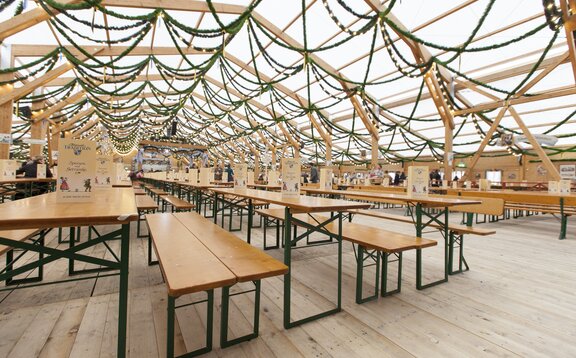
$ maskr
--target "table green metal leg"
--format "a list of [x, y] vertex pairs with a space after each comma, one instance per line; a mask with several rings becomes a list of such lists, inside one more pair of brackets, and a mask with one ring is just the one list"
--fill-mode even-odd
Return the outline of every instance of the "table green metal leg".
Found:
[[[295, 321], [291, 321], [291, 264], [292, 236], [291, 231], [293, 218], [289, 208], [285, 207], [285, 218], [284, 239], [285, 243], [284, 250], [284, 263], [290, 268], [284, 279], [284, 315], [283, 324], [286, 329], [292, 328], [311, 321], [337, 313], [341, 311], [342, 277], [342, 214], [340, 211], [336, 218], [330, 218], [326, 223], [334, 220], [338, 220], [338, 225], [339, 229], [337, 237], [338, 244], [337, 295], [337, 300], [336, 307]], [[324, 223], [317, 226], [317, 231], [321, 230]], [[299, 222], [299, 225], [308, 226], [303, 222]]]
[[563, 240], [566, 239], [567, 223], [567, 215], [564, 214], [564, 198], [560, 198], [560, 207], [561, 227], [559, 239], [559, 240]]
[[214, 224], [217, 224], [217, 220], [218, 202], [218, 193], [214, 192], [214, 197], [213, 210], [213, 214]]
[[[441, 279], [430, 283], [424, 284], [422, 282], [422, 253], [421, 249], [417, 249], [416, 256], [417, 261], [416, 264], [416, 286], [419, 291], [448, 281], [449, 263], [449, 239], [448, 218], [448, 208], [444, 208], [444, 246], [444, 277]], [[422, 237], [422, 231], [423, 227], [422, 220], [422, 206], [419, 202], [416, 206], [416, 237]]]
[[121, 243], [120, 270], [119, 295], [118, 329], [118, 342], [117, 357], [122, 358], [126, 356], [127, 319], [128, 313], [128, 286], [129, 264], [130, 223], [122, 224]]
[[251, 235], [253, 219], [253, 210], [254, 210], [253, 206], [252, 199], [248, 199], [248, 220], [247, 239], [247, 243], [250, 244], [251, 242]]

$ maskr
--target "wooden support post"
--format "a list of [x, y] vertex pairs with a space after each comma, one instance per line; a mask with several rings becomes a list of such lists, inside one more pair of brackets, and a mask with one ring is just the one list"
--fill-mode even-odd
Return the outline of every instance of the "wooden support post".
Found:
[[452, 180], [453, 166], [454, 166], [453, 159], [453, 128], [448, 125], [444, 126], [445, 131], [444, 154], [444, 180]]
[[466, 181], [472, 171], [477, 163], [481, 155], [489, 141], [492, 137], [505, 113], [508, 111], [508, 107], [503, 107], [500, 111], [495, 119], [486, 135], [482, 141], [479, 148], [476, 152], [471, 160], [467, 170], [461, 179], [462, 181]]
[[[30, 138], [34, 140], [41, 140], [45, 138], [47, 127], [47, 121], [35, 121], [31, 123]], [[30, 144], [29, 156], [31, 157], [38, 156], [42, 154], [43, 145], [39, 144]], [[32, 116], [36, 114], [40, 114], [40, 111], [43, 107], [43, 101], [34, 101], [31, 106]], [[39, 95], [40, 91], [38, 90], [34, 92]]]
[[548, 171], [549, 176], [551, 176], [553, 180], [561, 180], [560, 174], [540, 145], [533, 135], [527, 127], [519, 115], [513, 107], [509, 107], [509, 111], [527, 138], [540, 159]]
[[[13, 101], [8, 101], [0, 105], [0, 134], [12, 134]], [[0, 44], [0, 68], [11, 68], [13, 65], [13, 59], [10, 45], [5, 46]], [[10, 144], [0, 144], [0, 159], [9, 159], [10, 149]], [[13, 90], [13, 85], [0, 86], [0, 97]], [[14, 75], [13, 73], [8, 73], [6, 74], [0, 74], [0, 80], [5, 81], [12, 79]]]
[[52, 167], [54, 163], [53, 158], [53, 153], [52, 140], [51, 136], [50, 125], [48, 125], [46, 132], [46, 136], [47, 150], [48, 160], [47, 162], [50, 167]]
[[372, 136], [371, 147], [371, 164], [372, 168], [375, 168], [378, 163], [379, 146], [379, 142], [378, 139]]

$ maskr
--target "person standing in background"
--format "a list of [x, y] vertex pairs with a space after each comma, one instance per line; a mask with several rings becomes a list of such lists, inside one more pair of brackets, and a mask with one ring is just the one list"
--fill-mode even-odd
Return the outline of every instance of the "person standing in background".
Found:
[[313, 183], [318, 183], [319, 181], [318, 169], [314, 163], [311, 163], [310, 182]]

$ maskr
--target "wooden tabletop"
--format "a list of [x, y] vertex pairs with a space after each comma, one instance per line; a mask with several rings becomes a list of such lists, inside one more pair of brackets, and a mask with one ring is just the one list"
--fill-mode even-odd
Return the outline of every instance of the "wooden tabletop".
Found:
[[158, 205], [155, 200], [154, 201], [151, 197], [144, 195], [136, 195], [135, 198], [136, 205], [139, 210], [148, 210], [157, 209]]
[[367, 203], [362, 203], [345, 200], [324, 198], [307, 196], [300, 195], [296, 196], [286, 196], [280, 193], [253, 189], [238, 189], [212, 188], [211, 190], [220, 194], [225, 194], [238, 196], [284, 206], [291, 208], [293, 212], [317, 212], [340, 211], [351, 209], [369, 208], [371, 205]]
[[476, 200], [466, 199], [445, 198], [437, 196], [411, 196], [407, 194], [389, 193], [378, 191], [356, 191], [336, 190], [328, 189], [330, 190], [314, 189], [305, 189], [306, 192], [317, 194], [342, 195], [352, 195], [357, 197], [361, 197], [379, 199], [390, 199], [408, 203], [418, 203], [430, 206], [435, 206], [446, 207], [458, 205], [463, 205], [480, 204], [481, 202]]
[[134, 190], [134, 194], [138, 196], [139, 195], [145, 195], [146, 193], [144, 189], [138, 188], [136, 189], [132, 189]]
[[228, 231], [215, 224], [207, 223], [207, 219], [196, 213], [192, 212], [172, 213], [175, 217], [185, 226], [215, 255], [231, 270], [238, 279], [239, 282], [246, 282], [284, 274], [288, 271], [288, 267], [281, 262], [266, 254], [259, 249], [247, 243]]
[[93, 202], [78, 203], [58, 202], [55, 193], [50, 193], [0, 204], [0, 230], [76, 226], [81, 226], [105, 224], [122, 224], [137, 220], [138, 216], [134, 197], [133, 188], [113, 188], [109, 189], [99, 189], [94, 192], [95, 198]]
[[576, 206], [576, 193], [559, 193], [535, 192], [500, 190], [481, 191], [477, 190], [460, 190], [460, 195], [464, 197], [469, 196], [483, 197], [500, 198], [510, 202], [517, 202], [539, 204], [547, 204], [558, 205], [562, 197], [564, 200], [564, 204], [570, 206]]
[[247, 187], [252, 188], [259, 188], [269, 190], [280, 190], [281, 188], [281, 186], [280, 185], [268, 184], [248, 184]]
[[10, 184], [14, 183], [15, 184], [20, 183], [41, 182], [54, 182], [57, 180], [54, 178], [35, 178], [19, 177], [15, 179], [4, 180], [0, 180], [0, 185], [3, 184]]
[[216, 257], [179, 221], [170, 213], [152, 214], [146, 215], [146, 220], [150, 229], [154, 244], [168, 288], [168, 294], [175, 297], [190, 293], [202, 291], [219, 287], [233, 285], [237, 281], [235, 275]]

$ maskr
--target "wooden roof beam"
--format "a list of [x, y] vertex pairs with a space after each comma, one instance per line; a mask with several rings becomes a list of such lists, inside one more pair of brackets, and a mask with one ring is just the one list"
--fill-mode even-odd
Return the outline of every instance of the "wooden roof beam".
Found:
[[[7, 103], [10, 101], [16, 101], [21, 98], [33, 92], [35, 89], [40, 87], [70, 70], [74, 68], [74, 65], [70, 61], [56, 68], [33, 80], [18, 88], [14, 88], [10, 91], [0, 97], [0, 105]], [[104, 48], [93, 48], [87, 52], [93, 55], [101, 51]], [[82, 61], [87, 58], [84, 56], [78, 59]]]
[[[38, 6], [37, 8], [22, 13], [7, 20], [0, 23], [0, 40], [3, 40], [11, 36], [49, 19], [52, 16], [46, 12], [42, 7]], [[58, 3], [64, 5], [79, 3], [82, 0], [59, 0]], [[59, 14], [58, 10], [51, 8], [51, 11], [55, 14]]]
[[564, 27], [566, 36], [566, 40], [569, 51], [569, 55], [572, 66], [573, 75], [576, 83], [576, 48], [575, 37], [574, 33], [576, 20], [576, 14], [570, 15], [569, 10], [568, 1], [571, 9], [576, 9], [576, 0], [560, 0], [560, 3], [565, 23]]

